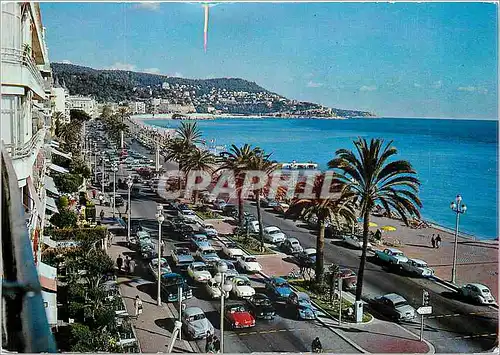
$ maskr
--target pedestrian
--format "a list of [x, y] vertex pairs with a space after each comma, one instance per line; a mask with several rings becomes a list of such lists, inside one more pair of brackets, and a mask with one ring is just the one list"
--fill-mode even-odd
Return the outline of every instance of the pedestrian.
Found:
[[129, 268], [130, 274], [133, 274], [135, 269], [135, 265], [136, 265], [134, 260], [132, 259], [131, 258]]
[[165, 255], [164, 254], [164, 251], [165, 245], [162, 239], [160, 243], [161, 252], [161, 256]]
[[127, 214], [128, 213], [129, 205], [127, 201], [126, 204], [126, 208], [125, 213]]
[[127, 273], [130, 272], [130, 262], [131, 260], [128, 255], [127, 255], [124, 261], [124, 264], [125, 270]]
[[119, 215], [120, 220], [122, 218], [122, 214], [120, 210], [118, 211]]
[[143, 305], [142, 301], [139, 296], [140, 295], [137, 295], [134, 302], [135, 312], [135, 316], [137, 317], [141, 314], [142, 314], [143, 309]]
[[435, 241], [436, 243], [436, 247], [439, 248], [440, 248], [441, 242], [442, 241], [440, 235], [441, 234], [438, 234]]
[[433, 248], [437, 247], [436, 246], [436, 242], [434, 233], [431, 238], [432, 249]]
[[104, 219], [104, 215], [105, 215], [103, 208], [100, 213], [100, 217], [101, 221]]
[[213, 350], [213, 337], [212, 333], [209, 332], [206, 339], [205, 352], [206, 353], [212, 352]]
[[123, 260], [120, 253], [116, 261], [117, 266], [119, 271], [121, 271], [123, 263]]
[[94, 188], [92, 192], [93, 194], [93, 199], [95, 199], [97, 194], [96, 188], [95, 190]]
[[214, 352], [219, 353], [220, 351], [220, 344], [221, 346], [219, 338], [215, 335], [214, 334], [213, 341], [213, 348]]

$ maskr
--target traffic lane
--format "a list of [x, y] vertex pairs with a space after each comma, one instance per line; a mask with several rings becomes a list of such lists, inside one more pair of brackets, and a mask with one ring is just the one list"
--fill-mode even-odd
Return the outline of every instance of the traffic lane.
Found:
[[[475, 313], [483, 311], [484, 307], [469, 304], [450, 298], [449, 291], [432, 281], [425, 279], [408, 278], [388, 271], [385, 267], [373, 263], [368, 260], [365, 270], [364, 295], [370, 297], [391, 292], [397, 292], [407, 299], [409, 303], [417, 307], [422, 303], [422, 289], [430, 291], [431, 302], [433, 306], [435, 315], [443, 315], [460, 313], [467, 317], [466, 327], [465, 322], [457, 317], [445, 317], [428, 320], [430, 326], [440, 330], [441, 334], [432, 333], [432, 339], [445, 334], [447, 338], [453, 339], [454, 349], [461, 349], [465, 347], [460, 342], [466, 341], [475, 350], [485, 350], [492, 347], [492, 339], [484, 337], [457, 339], [458, 336], [464, 336], [464, 332], [476, 334], [490, 334], [496, 331], [498, 322], [495, 317], [486, 318], [480, 317]], [[264, 225], [274, 225], [279, 227], [287, 234], [298, 238], [304, 247], [316, 247], [316, 237], [308, 229], [297, 227], [293, 221], [284, 219], [267, 211], [262, 214]], [[325, 261], [337, 263], [357, 271], [359, 264], [360, 251], [353, 250], [328, 243], [325, 244]], [[247, 209], [255, 214], [256, 207], [247, 203]], [[448, 343], [443, 351], [453, 351]], [[438, 344], [436, 350], [442, 350], [442, 346]], [[411, 324], [408, 328], [412, 328]]]

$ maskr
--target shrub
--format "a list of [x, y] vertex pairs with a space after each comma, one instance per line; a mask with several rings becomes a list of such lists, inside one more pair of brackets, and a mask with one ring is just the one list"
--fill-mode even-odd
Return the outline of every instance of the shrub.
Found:
[[58, 174], [53, 177], [55, 184], [59, 191], [63, 193], [73, 193], [78, 191], [83, 182], [83, 177], [77, 174], [70, 173], [68, 174]]
[[105, 238], [107, 231], [105, 227], [98, 227], [94, 228], [75, 228], [53, 229], [47, 229], [46, 234], [50, 235], [52, 240], [59, 241], [70, 241], [68, 240], [84, 242], [87, 241], [94, 242]]
[[69, 205], [69, 200], [67, 196], [61, 196], [58, 200], [58, 208], [67, 208]]
[[50, 222], [55, 226], [59, 228], [66, 228], [70, 227], [73, 228], [77, 226], [77, 222], [78, 218], [77, 214], [70, 210], [66, 208], [60, 208], [59, 213], [55, 214], [50, 218]]

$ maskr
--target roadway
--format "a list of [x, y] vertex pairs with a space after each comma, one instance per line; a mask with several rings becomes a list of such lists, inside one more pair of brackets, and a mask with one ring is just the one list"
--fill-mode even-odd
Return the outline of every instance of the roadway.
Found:
[[[369, 256], [366, 264], [363, 289], [364, 300], [376, 296], [392, 292], [396, 292], [406, 298], [410, 304], [417, 308], [421, 305], [423, 288], [430, 292], [430, 302], [433, 307], [433, 314], [425, 319], [424, 338], [434, 345], [436, 352], [446, 353], [479, 352], [488, 350], [492, 348], [497, 337], [498, 321], [498, 311], [492, 307], [473, 305], [454, 299], [452, 290], [428, 279], [413, 278], [395, 273], [376, 263]], [[262, 215], [264, 226], [276, 226], [289, 236], [298, 238], [304, 248], [316, 248], [316, 232], [303, 227], [303, 223], [285, 219], [269, 211], [265, 211]], [[325, 265], [333, 263], [348, 267], [357, 272], [362, 251], [350, 249], [338, 242], [333, 242], [327, 239], [325, 245]], [[401, 324], [407, 329], [417, 334], [420, 330], [420, 321]], [[255, 203], [245, 202], [245, 210], [257, 216]]]

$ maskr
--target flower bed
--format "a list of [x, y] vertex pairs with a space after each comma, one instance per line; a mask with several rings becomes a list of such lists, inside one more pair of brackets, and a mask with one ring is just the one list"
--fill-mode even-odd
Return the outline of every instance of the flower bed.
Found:
[[[323, 292], [319, 293], [315, 288], [311, 287], [311, 282], [307, 280], [292, 280], [288, 282], [299, 291], [307, 293], [311, 298], [312, 302], [313, 301], [331, 316], [338, 319], [340, 306], [338, 300], [334, 298], [333, 302], [330, 302], [330, 297], [329, 292]], [[342, 321], [354, 323], [354, 318], [347, 316], [347, 312], [348, 308], [354, 306], [348, 301], [342, 298]], [[369, 322], [373, 319], [372, 315], [366, 312], [363, 312], [363, 317], [362, 322], [365, 323]]]
[[254, 255], [267, 255], [276, 254], [270, 249], [265, 246], [263, 252], [260, 247], [260, 242], [255, 236], [251, 234], [247, 237], [246, 233], [242, 235], [240, 234], [236, 234], [230, 238], [239, 245], [241, 249], [245, 250], [248, 253]]

